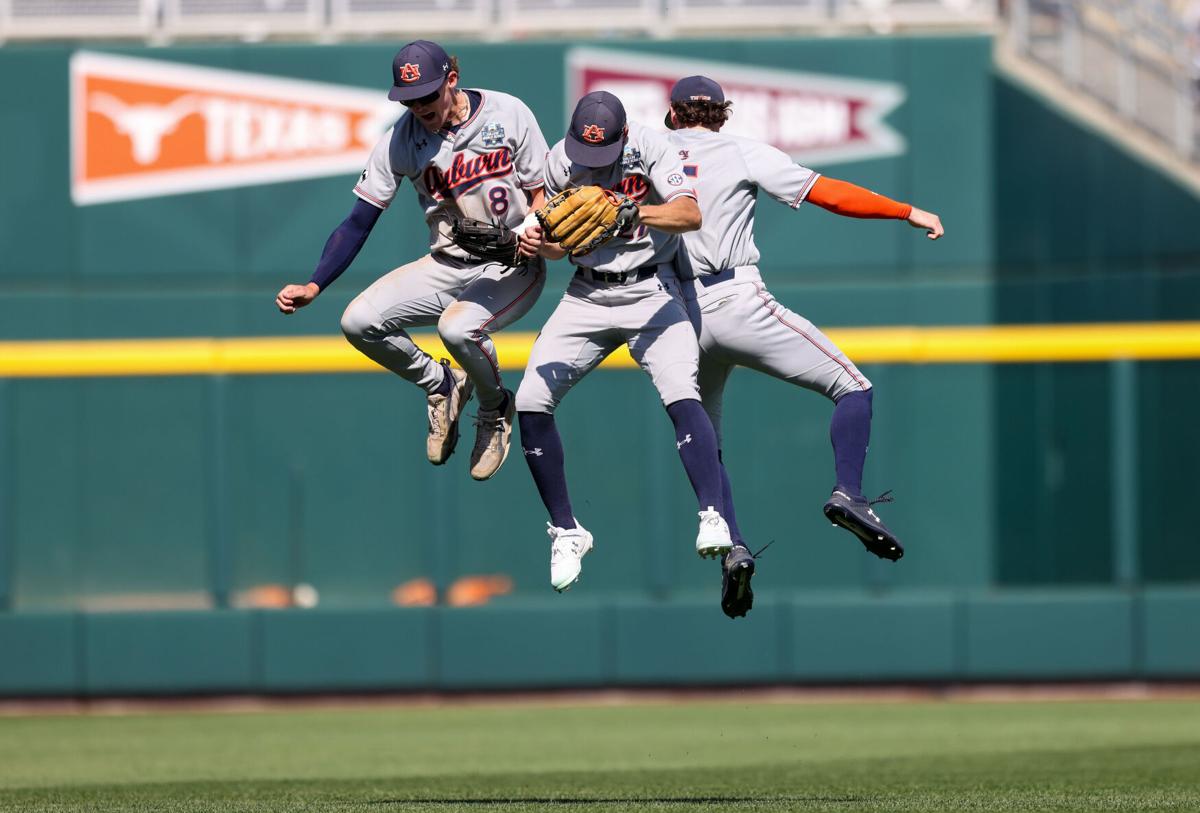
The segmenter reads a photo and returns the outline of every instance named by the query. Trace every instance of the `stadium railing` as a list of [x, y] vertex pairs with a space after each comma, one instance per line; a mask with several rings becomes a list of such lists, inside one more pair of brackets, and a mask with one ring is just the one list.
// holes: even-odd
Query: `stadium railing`
[[10, 38], [42, 39], [122, 37], [135, 38], [150, 38], [158, 26], [158, 12], [159, 0], [0, 0], [0, 41]]
[[329, 0], [329, 30], [334, 37], [343, 38], [376, 35], [387, 32], [399, 33], [400, 29], [415, 32], [453, 32], [458, 35], [479, 36], [491, 26], [494, 14], [493, 0]]
[[1186, 160], [1200, 159], [1200, 141], [1197, 137], [1197, 83], [1200, 79], [1200, 30], [1190, 30], [1182, 4], [1163, 0], [1012, 0], [1008, 9], [1013, 46], [1021, 54], [1055, 71], [1068, 85], [1113, 109], [1119, 116], [1165, 142]]
[[170, 38], [185, 37], [194, 35], [238, 37], [245, 40], [258, 40], [271, 36], [294, 35], [316, 35], [326, 27], [326, 0], [162, 0], [162, 33]]
[[766, 32], [862, 29], [884, 33], [903, 27], [948, 28], [987, 26], [995, 20], [997, 0], [0, 0], [0, 40], [136, 38], [158, 42], [181, 38], [229, 38], [255, 41], [271, 37], [327, 39], [444, 33], [483, 38], [575, 32], [632, 33], [661, 39], [677, 31], [720, 32], [731, 28]]

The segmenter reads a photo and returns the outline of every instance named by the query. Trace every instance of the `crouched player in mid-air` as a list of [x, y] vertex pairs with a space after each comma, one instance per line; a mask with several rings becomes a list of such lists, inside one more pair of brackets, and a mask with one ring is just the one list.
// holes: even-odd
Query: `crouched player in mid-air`
[[[703, 229], [683, 235], [686, 251], [680, 252], [683, 293], [700, 341], [699, 389], [704, 406], [716, 430], [719, 444], [723, 389], [733, 367], [744, 366], [823, 394], [835, 403], [830, 428], [835, 461], [836, 484], [822, 511], [830, 521], [853, 532], [872, 554], [894, 561], [902, 557], [904, 548], [862, 495], [862, 478], [872, 418], [872, 384], [840, 350], [805, 318], [780, 305], [764, 286], [756, 264], [760, 256], [753, 239], [755, 207], [759, 190], [796, 209], [806, 200], [844, 217], [902, 219], [937, 240], [944, 232], [938, 216], [820, 174], [795, 163], [782, 151], [750, 139], [720, 134], [731, 108], [719, 84], [703, 75], [680, 79], [673, 88], [666, 123], [689, 181], [695, 186], [704, 216]], [[729, 617], [744, 616], [752, 604], [750, 580], [756, 566], [737, 526], [729, 480], [722, 463], [725, 513], [734, 545], [723, 561], [722, 608]]]
[[[678, 235], [700, 227], [702, 216], [674, 148], [663, 135], [634, 124], [627, 125], [624, 107], [614, 95], [600, 91], [583, 96], [576, 107], [565, 138], [553, 147], [546, 161], [546, 194], [572, 189], [620, 202], [623, 229], [600, 247], [571, 254], [576, 271], [563, 297], [536, 339], [516, 399], [523, 452], [550, 518], [552, 587], [563, 592], [579, 578], [582, 558], [592, 548], [592, 536], [576, 521], [567, 492], [563, 449], [553, 414], [570, 388], [622, 344], [652, 380], [675, 427], [677, 449], [697, 497], [701, 515], [696, 547], [701, 556], [723, 555], [732, 545], [724, 518], [715, 432], [699, 401], [697, 384], [698, 342], [680, 297], [673, 264], [680, 243]], [[558, 258], [565, 243], [551, 227], [543, 235], [547, 257]]]
[[[459, 88], [458, 62], [434, 42], [418, 40], [403, 47], [393, 59], [393, 86], [388, 96], [408, 109], [376, 145], [354, 189], [358, 200], [348, 218], [332, 233], [309, 283], [286, 286], [277, 295], [276, 306], [286, 315], [310, 303], [351, 264], [383, 211], [392, 203], [404, 178], [411, 180], [430, 231], [430, 253], [379, 278], [348, 305], [340, 324], [350, 344], [374, 361], [426, 391], [428, 422], [427, 457], [435, 466], [446, 462], [456, 446], [460, 415], [473, 390], [479, 396], [478, 430], [470, 462], [471, 477], [483, 481], [494, 475], [508, 455], [515, 400], [503, 386], [491, 336], [529, 311], [545, 282], [538, 229], [523, 230], [504, 260], [486, 259], [461, 245], [460, 230], [465, 223], [495, 224], [516, 229], [543, 198], [543, 169], [547, 146], [531, 110], [516, 97], [494, 91]], [[438, 362], [414, 343], [406, 329], [436, 324], [444, 345], [463, 370], [452, 369], [447, 361]]]

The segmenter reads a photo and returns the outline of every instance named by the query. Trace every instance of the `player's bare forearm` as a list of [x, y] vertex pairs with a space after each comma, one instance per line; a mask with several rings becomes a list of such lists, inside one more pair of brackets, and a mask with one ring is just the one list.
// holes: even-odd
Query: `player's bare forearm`
[[697, 230], [702, 226], [702, 217], [696, 199], [684, 196], [662, 205], [649, 205], [640, 207], [639, 214], [640, 222], [648, 227], [669, 233], [679, 234]]
[[561, 259], [566, 256], [568, 252], [557, 243], [544, 242], [539, 251], [542, 257], [548, 260], [556, 260]]
[[276, 303], [279, 310], [285, 314], [292, 314], [298, 309], [311, 303], [319, 294], [321, 289], [316, 283], [310, 282], [303, 285], [287, 285], [277, 294]]

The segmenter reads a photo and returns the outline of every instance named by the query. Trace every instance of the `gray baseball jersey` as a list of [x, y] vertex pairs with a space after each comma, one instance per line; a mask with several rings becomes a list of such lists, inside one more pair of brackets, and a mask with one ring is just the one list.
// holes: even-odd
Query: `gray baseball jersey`
[[685, 129], [669, 134], [690, 179], [695, 185], [704, 219], [701, 230], [683, 235], [686, 253], [681, 255], [681, 277], [694, 277], [681, 283], [689, 315], [698, 335], [701, 351], [698, 380], [701, 399], [720, 437], [723, 390], [731, 370], [742, 365], [821, 393], [835, 401], [848, 391], [869, 389], [871, 385], [845, 354], [808, 320], [780, 304], [766, 288], [756, 266], [760, 256], [753, 239], [755, 203], [760, 189], [785, 204], [798, 209], [819, 176], [815, 172], [794, 163], [786, 154], [766, 144], [701, 129]]
[[725, 269], [756, 264], [761, 256], [752, 238], [758, 190], [793, 208], [799, 207], [818, 178], [818, 173], [795, 163], [788, 155], [770, 145], [745, 138], [720, 134], [704, 129], [676, 130], [669, 134], [690, 183], [694, 184], [704, 220], [703, 229], [682, 235], [696, 275], [709, 274]]
[[[627, 141], [621, 160], [610, 167], [597, 170], [574, 164], [566, 155], [563, 141], [558, 141], [546, 159], [546, 196], [550, 197], [566, 188], [596, 185], [625, 194], [639, 204], [663, 204], [682, 196], [696, 197], [674, 147], [662, 134], [630, 121]], [[629, 232], [620, 234], [600, 248], [582, 257], [570, 259], [573, 264], [608, 272], [621, 272], [649, 264], [672, 261], [679, 247], [679, 236], [639, 226]]]
[[385, 210], [397, 193], [402, 177], [411, 179], [430, 228], [430, 250], [469, 260], [469, 255], [450, 241], [450, 225], [458, 215], [516, 228], [529, 212], [526, 192], [542, 186], [547, 145], [531, 111], [521, 100], [508, 94], [479, 89], [482, 99], [472, 116], [454, 132], [430, 133], [407, 111], [377, 143], [353, 191], [360, 198]]

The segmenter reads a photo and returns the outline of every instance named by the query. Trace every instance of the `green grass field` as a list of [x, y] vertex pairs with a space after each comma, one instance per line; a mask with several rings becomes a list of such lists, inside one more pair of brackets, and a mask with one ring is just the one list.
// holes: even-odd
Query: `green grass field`
[[535, 704], [433, 707], [368, 707], [351, 710], [290, 710], [256, 713], [155, 713], [120, 716], [0, 717], [0, 811], [451, 811], [820, 811], [1067, 811], [1200, 810], [1200, 703], [1183, 701], [1014, 703], [780, 703], [730, 700], [696, 702], [566, 706]]

